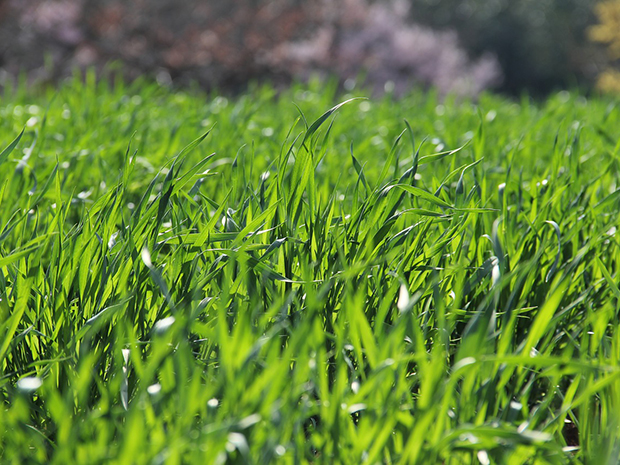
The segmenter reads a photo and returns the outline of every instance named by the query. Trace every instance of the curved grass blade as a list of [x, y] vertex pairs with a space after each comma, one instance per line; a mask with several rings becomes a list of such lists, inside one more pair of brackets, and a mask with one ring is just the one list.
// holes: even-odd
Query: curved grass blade
[[308, 128], [305, 134], [301, 145], [304, 146], [307, 140], [312, 137], [323, 123], [335, 112], [340, 108], [345, 105], [355, 100], [364, 100], [367, 98], [361, 97], [354, 97], [343, 102], [333, 107], [327, 111], [316, 120]]
[[0, 153], [0, 165], [2, 165], [6, 160], [10, 154], [15, 148], [21, 139], [24, 133], [25, 129], [25, 127], [16, 138]]
[[557, 251], [554, 262], [552, 266], [547, 274], [545, 278], [545, 282], [549, 282], [554, 275], [557, 269], [559, 262], [561, 254], [561, 232], [559, 226], [556, 222], [549, 220], [545, 222], [553, 226], [556, 234], [557, 242]]

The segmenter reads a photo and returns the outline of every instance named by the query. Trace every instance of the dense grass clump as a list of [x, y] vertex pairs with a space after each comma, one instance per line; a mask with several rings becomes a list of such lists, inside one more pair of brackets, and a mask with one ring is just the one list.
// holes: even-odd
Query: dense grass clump
[[508, 463], [616, 463], [620, 458], [619, 220], [620, 195], [620, 115], [614, 103], [561, 93], [538, 105], [483, 96], [478, 103], [439, 100], [432, 94], [416, 93], [400, 101], [351, 99], [316, 84], [275, 96], [270, 88], [258, 88], [235, 100], [198, 93], [176, 93], [145, 82], [112, 85], [90, 79], [66, 83], [55, 93], [36, 94], [18, 87], [5, 95], [0, 106], [0, 460], [4, 463]]

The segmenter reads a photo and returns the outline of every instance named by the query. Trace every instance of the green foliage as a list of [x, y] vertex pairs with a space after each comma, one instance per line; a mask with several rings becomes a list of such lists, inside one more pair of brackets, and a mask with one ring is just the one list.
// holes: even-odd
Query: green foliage
[[257, 88], [233, 102], [214, 95], [177, 93], [146, 83], [95, 83], [91, 77], [66, 83], [54, 96], [14, 89], [3, 99], [0, 116], [0, 210], [0, 458], [3, 463], [568, 463], [612, 463], [620, 459], [620, 383], [618, 207], [620, 114], [614, 104], [561, 92], [539, 106], [482, 96], [477, 106], [416, 92], [403, 100], [351, 100], [338, 109], [333, 90], [317, 84], [275, 96], [270, 88]]
[[447, 0], [408, 0], [412, 6], [412, 15], [416, 21], [438, 28], [447, 28], [456, 30], [463, 46], [475, 55], [490, 51], [497, 55], [505, 76], [504, 89], [515, 94], [526, 88], [533, 92], [547, 92], [562, 87], [573, 86], [577, 83], [586, 83], [591, 79], [592, 51], [586, 39], [586, 28], [594, 22], [593, 7], [597, 0], [467, 0], [463, 1]]

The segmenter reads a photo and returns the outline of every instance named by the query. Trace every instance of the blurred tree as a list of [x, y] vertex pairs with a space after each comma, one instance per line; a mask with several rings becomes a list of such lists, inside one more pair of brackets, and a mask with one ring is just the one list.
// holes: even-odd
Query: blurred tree
[[137, 0], [130, 2], [122, 0], [84, 0], [83, 12], [88, 36], [92, 37], [96, 62], [118, 59], [134, 68], [136, 73], [152, 72], [158, 69], [170, 74], [173, 79], [192, 79], [208, 86], [224, 86], [231, 88], [242, 86], [249, 80], [267, 76], [275, 79], [273, 68], [266, 58], [277, 44], [301, 38], [318, 23], [321, 13], [321, 0], [238, 0], [216, 1], [187, 0], [183, 2], [172, 0]]
[[411, 15], [417, 21], [438, 28], [447, 28], [456, 30], [463, 46], [476, 56], [489, 50], [497, 56], [504, 74], [503, 89], [516, 94], [525, 88], [535, 93], [545, 93], [557, 87], [583, 83], [593, 79], [597, 69], [593, 60], [594, 50], [588, 42], [585, 31], [594, 21], [593, 7], [596, 0], [408, 0], [411, 4]]
[[429, 27], [407, 20], [409, 7], [405, 0], [387, 0], [370, 2], [366, 0], [335, 0], [326, 2], [325, 20], [307, 40], [284, 44], [278, 50], [282, 62], [298, 70], [297, 75], [319, 70], [338, 76], [344, 81], [352, 82], [363, 74], [365, 78], [365, 84], [378, 93], [390, 89], [397, 95], [407, 92], [412, 85], [433, 86], [443, 95], [450, 93], [462, 96], [475, 96], [484, 90], [496, 86], [501, 80], [502, 75], [495, 57], [487, 52], [473, 61], [461, 46], [457, 36], [453, 31], [436, 31]]
[[94, 67], [100, 70], [111, 61], [120, 62], [125, 75], [130, 78], [145, 74], [156, 76], [160, 81], [184, 84], [192, 82], [229, 91], [241, 90], [251, 80], [268, 79], [278, 84], [308, 78], [312, 73], [332, 74], [350, 83], [361, 75], [366, 76], [366, 84], [376, 91], [391, 89], [396, 93], [406, 92], [412, 85], [435, 86], [443, 94], [475, 95], [498, 82], [501, 76], [495, 57], [485, 53], [472, 60], [453, 31], [438, 32], [409, 20], [407, 0], [182, 0], [0, 0], [9, 6], [0, 12], [0, 77], [26, 72], [33, 76], [54, 81], [76, 68]]
[[[595, 10], [599, 23], [588, 30], [590, 39], [596, 42], [602, 43], [606, 45], [608, 58], [611, 65], [620, 61], [620, 0], [603, 2], [596, 5]], [[620, 71], [611, 67], [607, 67], [599, 76], [597, 83], [597, 87], [603, 91], [610, 92], [620, 93]]]

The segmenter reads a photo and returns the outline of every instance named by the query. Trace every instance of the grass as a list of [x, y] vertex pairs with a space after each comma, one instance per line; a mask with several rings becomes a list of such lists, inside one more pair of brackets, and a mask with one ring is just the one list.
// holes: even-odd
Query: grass
[[47, 91], [7, 89], [0, 105], [0, 407], [0, 459], [5, 463], [374, 463], [514, 464], [615, 463], [620, 459], [620, 379], [618, 210], [620, 206], [620, 115], [616, 102], [562, 92], [537, 105], [524, 98], [519, 104], [486, 94], [476, 105], [417, 91], [403, 100], [358, 100], [316, 83], [277, 95], [268, 87], [258, 87], [233, 100], [196, 91], [174, 92], [150, 83], [98, 82], [90, 75]]

